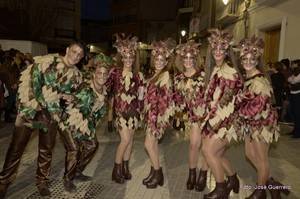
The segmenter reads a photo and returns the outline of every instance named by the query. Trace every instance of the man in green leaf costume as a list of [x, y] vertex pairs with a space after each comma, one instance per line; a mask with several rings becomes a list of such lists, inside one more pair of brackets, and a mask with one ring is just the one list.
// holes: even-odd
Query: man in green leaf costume
[[[71, 44], [66, 50], [66, 55], [63, 57], [56, 55], [48, 55], [35, 58], [34, 64], [27, 67], [21, 74], [17, 97], [18, 107], [18, 113], [15, 124], [15, 128], [12, 137], [12, 139], [7, 152], [3, 169], [0, 174], [0, 199], [4, 198], [8, 187], [16, 177], [17, 172], [20, 161], [33, 130], [39, 130], [38, 166], [36, 176], [36, 184], [41, 195], [44, 196], [51, 195], [48, 186], [48, 179], [50, 171], [50, 166], [52, 158], [52, 150], [54, 145], [57, 129], [57, 123], [59, 123], [64, 112], [65, 106], [72, 100], [72, 95], [78, 88], [82, 81], [82, 77], [80, 72], [75, 66], [84, 56], [84, 47], [81, 43], [77, 42]], [[64, 141], [66, 144], [70, 139]]]
[[95, 69], [90, 75], [86, 76], [91, 78], [86, 78], [75, 93], [72, 102], [67, 107], [63, 115], [63, 118], [59, 124], [59, 127], [64, 137], [73, 137], [73, 142], [68, 144], [66, 149], [67, 153], [68, 161], [66, 161], [65, 178], [72, 182], [66, 188], [67, 191], [72, 192], [76, 192], [76, 187], [72, 181], [75, 179], [82, 181], [87, 181], [91, 180], [91, 177], [85, 176], [82, 172], [93, 157], [98, 147], [98, 143], [96, 135], [96, 128], [99, 121], [104, 115], [106, 111], [106, 89], [105, 85], [108, 75], [108, 68], [112, 63], [111, 59], [103, 54], [100, 54], [95, 56]]

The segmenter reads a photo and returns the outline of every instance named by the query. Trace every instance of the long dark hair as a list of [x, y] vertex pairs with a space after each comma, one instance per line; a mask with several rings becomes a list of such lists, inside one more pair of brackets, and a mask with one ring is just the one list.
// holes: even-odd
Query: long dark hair
[[[174, 62], [176, 63], [174, 63], [176, 70], [177, 68], [177, 71], [182, 73], [185, 72], [185, 67], [183, 65], [183, 61], [184, 57], [183, 57], [178, 54], [177, 54]], [[198, 71], [202, 68], [203, 68], [203, 61], [201, 57], [200, 52], [195, 59], [196, 59], [196, 64], [195, 68], [197, 72]]]
[[157, 81], [161, 74], [162, 74], [167, 71], [170, 71], [174, 63], [174, 56], [173, 54], [171, 55], [167, 58], [166, 59], [168, 63], [167, 64], [158, 74], [154, 74], [155, 69], [154, 62], [154, 56], [151, 55], [151, 59], [150, 64], [151, 69], [153, 70], [151, 75], [152, 79], [151, 78], [150, 83], [155, 83]]
[[[210, 46], [208, 46], [206, 58], [205, 65], [205, 87], [207, 86], [211, 77], [213, 71], [216, 65], [212, 52], [212, 50]], [[235, 53], [234, 52], [232, 46], [228, 46], [230, 47], [226, 50], [227, 54], [223, 62], [234, 68], [241, 77], [242, 75], [240, 68], [239, 68]]]
[[[139, 72], [140, 64], [140, 59], [139, 55], [140, 56], [138, 51], [140, 50], [136, 50], [136, 52], [134, 62], [132, 65], [132, 72], [133, 74], [137, 74]], [[115, 57], [116, 59], [116, 66], [121, 68], [122, 70], [124, 65], [124, 63], [123, 65], [122, 58], [122, 57], [120, 53], [117, 53]]]

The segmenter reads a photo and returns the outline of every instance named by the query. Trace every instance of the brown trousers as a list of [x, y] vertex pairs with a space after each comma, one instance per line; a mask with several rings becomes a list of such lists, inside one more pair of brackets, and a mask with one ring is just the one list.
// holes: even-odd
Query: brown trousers
[[77, 173], [81, 173], [92, 159], [94, 155], [98, 148], [98, 143], [96, 135], [93, 140], [78, 140], [73, 138], [71, 132], [63, 131], [65, 132], [60, 133], [66, 150], [65, 167], [64, 179], [67, 180], [73, 180], [76, 174]]
[[[5, 162], [3, 166], [3, 169], [0, 174], [0, 184], [10, 184], [15, 180], [20, 162], [21, 158], [30, 139], [33, 130], [31, 128], [24, 126], [23, 120], [19, 117], [17, 117], [15, 127], [10, 144], [8, 150], [6, 154]], [[57, 129], [56, 123], [48, 122], [48, 132], [39, 132], [38, 158], [37, 165], [36, 180], [37, 178], [37, 185], [47, 181], [50, 173], [50, 168], [52, 157], [52, 150], [54, 146]]]
[[[78, 141], [73, 138], [71, 133], [65, 132], [60, 132], [60, 134], [66, 150], [65, 167], [65, 173], [64, 178], [67, 180], [73, 180], [75, 176], [76, 172], [82, 172], [93, 157], [98, 147], [98, 142], [95, 135], [95, 139], [89, 141], [81, 140], [83, 141]], [[15, 180], [20, 162], [21, 158], [30, 139], [33, 130], [30, 128], [23, 125], [23, 121], [18, 116], [16, 123], [11, 142], [8, 149], [3, 167], [3, 169], [0, 174], [0, 184], [10, 184]], [[36, 175], [37, 185], [42, 183], [47, 182], [50, 174], [50, 169], [52, 158], [52, 151], [55, 143], [57, 130], [57, 124], [49, 122], [48, 128], [48, 132], [39, 132], [38, 158], [38, 162]]]

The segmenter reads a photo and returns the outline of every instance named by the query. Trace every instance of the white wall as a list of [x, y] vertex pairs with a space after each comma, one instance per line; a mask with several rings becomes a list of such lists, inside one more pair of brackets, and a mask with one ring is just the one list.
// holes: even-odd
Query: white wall
[[[280, 59], [283, 58], [288, 58], [292, 60], [300, 58], [300, 4], [300, 0], [283, 0], [276, 4], [264, 5], [258, 6], [254, 4], [252, 8], [250, 6], [250, 13], [249, 36], [255, 34], [259, 34], [259, 30], [260, 28], [274, 25], [279, 24], [286, 19], [286, 24], [282, 25], [286, 27], [280, 27], [285, 30], [285, 35], [281, 33], [282, 39], [281, 45], [282, 50]], [[243, 21], [240, 21], [228, 28], [233, 31], [235, 41], [239, 41], [244, 37], [244, 26]]]
[[41, 43], [31, 41], [15, 40], [0, 40], [0, 45], [1, 45], [3, 50], [8, 50], [12, 48], [16, 49], [22, 52], [23, 53], [31, 53], [33, 56], [44, 55], [48, 53], [46, 45]]

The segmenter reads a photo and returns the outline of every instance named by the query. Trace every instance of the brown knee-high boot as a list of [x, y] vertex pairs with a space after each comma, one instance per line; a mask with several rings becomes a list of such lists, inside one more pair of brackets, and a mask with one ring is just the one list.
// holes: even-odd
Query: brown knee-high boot
[[24, 126], [18, 127], [16, 126], [14, 130], [11, 142], [8, 149], [2, 171], [1, 170], [0, 177], [0, 197], [4, 198], [6, 194], [8, 188], [11, 183], [15, 180], [20, 162], [21, 158], [30, 139], [32, 131], [30, 128]]
[[97, 150], [99, 145], [98, 142], [96, 135], [95, 138], [92, 140], [80, 140], [79, 143], [80, 147], [79, 148], [78, 161], [76, 167], [76, 172], [75, 179], [78, 181], [84, 182], [93, 180], [92, 179], [92, 177], [84, 175], [83, 172], [83, 171], [92, 159], [94, 156]]
[[50, 122], [47, 124], [48, 130], [47, 132], [40, 132], [39, 135], [39, 143], [38, 147], [39, 147], [37, 171], [36, 176], [36, 185], [38, 189], [41, 196], [49, 196], [50, 194], [49, 186], [48, 184], [50, 172], [51, 163], [52, 159], [52, 151], [55, 143], [57, 131], [57, 124], [54, 122]]

